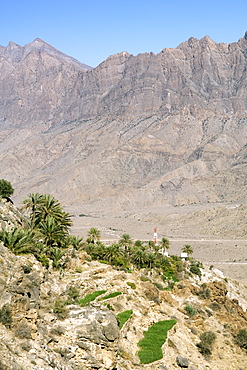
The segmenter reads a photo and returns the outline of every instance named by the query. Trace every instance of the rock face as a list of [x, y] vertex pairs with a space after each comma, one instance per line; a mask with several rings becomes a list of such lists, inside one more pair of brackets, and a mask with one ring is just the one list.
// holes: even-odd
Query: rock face
[[133, 56], [125, 52], [111, 56], [96, 68], [92, 69], [59, 52], [39, 39], [23, 47], [11, 43], [6, 47], [0, 47], [0, 134], [1, 146], [0, 150], [1, 176], [13, 182], [18, 200], [31, 191], [52, 193], [68, 205], [90, 204], [91, 209], [107, 209], [107, 204], [114, 204], [113, 211], [143, 206], [170, 204], [176, 205], [215, 202], [246, 202], [246, 145], [247, 137], [246, 112], [246, 73], [247, 41], [245, 37], [232, 44], [217, 44], [207, 36], [200, 40], [191, 38], [174, 49], [164, 49], [158, 54], [149, 53]]

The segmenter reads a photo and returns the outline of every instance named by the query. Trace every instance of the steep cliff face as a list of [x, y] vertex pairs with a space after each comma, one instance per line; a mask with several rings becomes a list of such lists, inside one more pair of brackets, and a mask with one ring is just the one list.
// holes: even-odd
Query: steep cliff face
[[17, 196], [21, 197], [30, 191], [52, 192], [68, 205], [105, 198], [105, 202], [111, 199], [122, 208], [126, 204], [163, 204], [183, 204], [228, 201], [246, 201], [245, 170], [245, 146], [247, 139], [246, 112], [246, 73], [247, 41], [245, 37], [232, 44], [217, 44], [207, 36], [200, 40], [191, 38], [174, 49], [165, 49], [159, 54], [148, 53], [134, 56], [125, 52], [111, 56], [96, 68], [92, 69], [59, 52], [38, 38], [32, 43], [22, 47], [12, 43], [0, 49], [1, 74], [0, 81], [1, 175], [14, 183]]
[[1, 50], [1, 84], [0, 89], [4, 103], [2, 107], [1, 116], [9, 121], [20, 122], [52, 121], [59, 123], [82, 118], [93, 118], [97, 115], [114, 117], [129, 118], [144, 116], [148, 114], [186, 113], [195, 115], [208, 114], [224, 115], [245, 112], [246, 108], [245, 90], [246, 84], [246, 74], [247, 40], [244, 38], [233, 44], [217, 44], [207, 36], [200, 40], [192, 38], [181, 44], [175, 49], [165, 49], [159, 54], [148, 53], [134, 56], [124, 52], [110, 57], [96, 68], [92, 69], [63, 54], [39, 39], [23, 47], [11, 43]]

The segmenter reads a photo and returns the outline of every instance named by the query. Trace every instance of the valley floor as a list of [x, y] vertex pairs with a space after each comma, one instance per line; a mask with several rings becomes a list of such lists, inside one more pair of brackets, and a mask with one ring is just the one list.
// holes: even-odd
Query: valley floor
[[81, 208], [67, 207], [65, 210], [72, 214], [73, 226], [71, 232], [76, 235], [86, 239], [88, 230], [92, 227], [96, 227], [100, 229], [101, 233], [101, 240], [106, 243], [110, 243], [118, 240], [124, 233], [128, 233], [134, 240], [153, 240], [154, 227], [157, 227], [158, 237], [158, 241], [167, 236], [171, 242], [169, 254], [176, 254], [180, 255], [182, 247], [186, 244], [191, 245], [194, 251], [193, 256], [208, 266], [212, 265], [216, 268], [222, 270], [227, 277], [238, 280], [247, 284], [247, 236], [245, 232], [246, 219], [245, 206], [241, 205], [221, 204], [208, 204], [204, 205], [194, 205], [175, 207], [170, 206], [164, 207], [158, 207], [140, 210], [123, 211], [122, 213], [112, 214], [109, 210], [105, 212], [96, 211], [88, 206]]

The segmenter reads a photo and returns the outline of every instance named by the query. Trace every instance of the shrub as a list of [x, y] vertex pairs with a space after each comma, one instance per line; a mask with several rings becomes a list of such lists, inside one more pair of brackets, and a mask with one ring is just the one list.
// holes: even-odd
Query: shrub
[[200, 353], [201, 353], [206, 357], [210, 356], [212, 351], [213, 346], [213, 342], [214, 344], [216, 338], [216, 334], [214, 332], [208, 331], [207, 332], [203, 332], [200, 336], [200, 338], [201, 342], [197, 344], [197, 346], [199, 349]]
[[214, 311], [219, 311], [221, 309], [221, 305], [218, 303], [214, 301], [214, 302], [211, 303], [209, 307]]
[[0, 310], [0, 322], [7, 327], [11, 327], [12, 319], [12, 313], [8, 305], [6, 303]]
[[136, 289], [136, 284], [133, 282], [127, 282], [127, 285], [131, 287], [132, 289]]
[[184, 309], [185, 309], [185, 310], [188, 314], [190, 316], [194, 316], [197, 312], [197, 310], [190, 305], [186, 305]]
[[150, 279], [145, 276], [142, 275], [140, 279], [142, 280], [140, 281], [147, 282], [145, 281], [150, 281]]
[[16, 329], [15, 334], [17, 336], [20, 338], [25, 339], [23, 338], [27, 339], [31, 339], [31, 327], [25, 322], [21, 322]]
[[165, 343], [167, 336], [168, 331], [176, 324], [176, 319], [161, 321], [154, 324], [144, 333], [144, 337], [138, 344], [141, 349], [138, 353], [138, 355], [142, 364], [147, 364], [158, 360], [163, 357], [161, 346]]
[[247, 349], [247, 330], [245, 329], [240, 329], [235, 339], [235, 343], [241, 347], [242, 348]]
[[64, 319], [68, 317], [68, 309], [66, 307], [66, 302], [60, 299], [57, 299], [55, 302], [53, 311], [59, 319]]
[[190, 272], [194, 274], [199, 276], [200, 278], [201, 276], [201, 272], [200, 268], [198, 264], [194, 264], [194, 262], [190, 267]]
[[156, 288], [160, 290], [164, 290], [164, 286], [161, 284], [157, 282], [155, 282], [153, 283]]
[[[32, 348], [32, 346], [30, 342], [28, 341], [24, 341], [26, 342], [21, 343], [21, 348], [26, 351], [30, 351]], [[1, 370], [1, 365], [0, 368]]]
[[55, 335], [59, 335], [59, 336], [65, 333], [65, 328], [59, 325], [55, 326], [50, 330], [50, 333]]
[[94, 300], [99, 296], [107, 292], [105, 291], [107, 290], [100, 290], [102, 291], [97, 291], [93, 293], [86, 295], [83, 299], [79, 300], [78, 304], [79, 303], [82, 306], [84, 306], [90, 302]]
[[14, 192], [14, 190], [10, 182], [6, 181], [8, 180], [1, 179], [0, 182], [0, 196], [4, 198], [9, 198]]
[[203, 283], [200, 288], [200, 289], [197, 294], [198, 294], [200, 298], [204, 299], [208, 299], [209, 298], [211, 294], [211, 290], [208, 288], [206, 283]]
[[44, 254], [38, 255], [39, 254], [35, 254], [36, 259], [40, 262], [41, 262], [42, 266], [43, 266], [48, 269], [49, 267], [50, 261], [48, 257]]
[[127, 321], [128, 321], [131, 316], [133, 312], [133, 310], [127, 310], [123, 312], [118, 314], [117, 316], [117, 320], [119, 325], [120, 330]]
[[78, 273], [82, 273], [83, 270], [82, 267], [78, 266], [75, 268], [75, 272]]
[[72, 285], [69, 289], [68, 294], [69, 298], [70, 298], [74, 301], [78, 298], [80, 294], [78, 289], [76, 287], [72, 287]]

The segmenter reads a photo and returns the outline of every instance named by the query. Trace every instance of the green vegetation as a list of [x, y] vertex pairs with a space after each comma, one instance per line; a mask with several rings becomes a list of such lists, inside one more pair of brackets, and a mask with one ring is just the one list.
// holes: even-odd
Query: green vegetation
[[130, 248], [133, 244], [133, 242], [129, 234], [126, 233], [122, 235], [119, 241], [119, 245], [124, 248], [125, 251], [129, 250]]
[[53, 311], [59, 319], [63, 320], [64, 319], [68, 317], [68, 310], [66, 306], [66, 302], [65, 301], [61, 299], [57, 299], [54, 304], [54, 308]]
[[154, 324], [144, 333], [144, 337], [138, 344], [141, 349], [138, 353], [140, 360], [140, 364], [148, 364], [152, 362], [157, 361], [163, 357], [161, 346], [165, 343], [167, 336], [168, 331], [176, 324], [176, 319], [169, 320], [161, 321]]
[[120, 330], [123, 326], [129, 319], [133, 313], [133, 310], [127, 310], [123, 312], [122, 312], [117, 315], [117, 319], [119, 326]]
[[22, 339], [31, 339], [31, 326], [26, 323], [27, 322], [23, 322], [25, 321], [19, 323], [15, 331], [15, 335]]
[[77, 301], [79, 297], [80, 294], [79, 289], [78, 289], [75, 287], [72, 286], [69, 288], [68, 295], [69, 298], [66, 303], [69, 304], [77, 303]]
[[105, 291], [107, 290], [103, 290], [99, 291], [96, 291], [92, 293], [87, 295], [82, 299], [77, 302], [82, 306], [84, 306], [90, 302], [94, 300], [99, 296], [107, 292]]
[[202, 268], [201, 264], [199, 264], [201, 263], [197, 261], [193, 261], [191, 264], [190, 268], [190, 272], [193, 274], [197, 275], [201, 278], [202, 273], [201, 272], [200, 268]]
[[9, 198], [14, 192], [14, 190], [11, 184], [11, 183], [6, 180], [2, 179], [0, 179], [0, 197], [5, 198]]
[[235, 339], [235, 343], [241, 347], [242, 348], [247, 350], [247, 330], [245, 329], [240, 329]]
[[190, 245], [186, 244], [182, 249], [183, 254], [184, 253], [187, 253], [188, 257], [189, 256], [193, 254], [193, 249]]
[[189, 316], [193, 316], [196, 315], [197, 311], [197, 310], [190, 305], [186, 305], [184, 308], [186, 312], [187, 312]]
[[[162, 254], [160, 249], [167, 250], [170, 245], [170, 241], [166, 238], [162, 238], [160, 244], [156, 245], [151, 241], [144, 242], [140, 240], [133, 241], [128, 233], [123, 234], [118, 243], [114, 243], [108, 246], [104, 245], [100, 239], [100, 230], [95, 227], [89, 228], [87, 241], [83, 241], [82, 239], [69, 234], [69, 230], [72, 225], [71, 217], [68, 213], [64, 212], [59, 202], [52, 196], [48, 194], [32, 193], [23, 201], [23, 208], [26, 213], [26, 224], [22, 227], [16, 227], [11, 230], [3, 228], [0, 232], [0, 241], [15, 254], [31, 253], [47, 268], [52, 265], [54, 269], [61, 269], [65, 267], [68, 260], [73, 253], [66, 257], [66, 253], [69, 247], [75, 255], [77, 250], [85, 250], [91, 259], [112, 265], [119, 269], [130, 273], [134, 269], [154, 269], [168, 286], [164, 289], [172, 289], [177, 280], [178, 273], [185, 271], [186, 267], [180, 257], [176, 256], [167, 257]], [[198, 262], [192, 259], [190, 269], [191, 273], [201, 276], [201, 269], [202, 265]], [[79, 265], [77, 269], [78, 274], [82, 271]], [[127, 284], [135, 290], [134, 284]]]
[[179, 281], [179, 279], [177, 279], [175, 275], [171, 272], [167, 271], [169, 272], [165, 272], [165, 274], [164, 274], [166, 279], [168, 280], [172, 280], [174, 283]]
[[0, 310], [0, 322], [7, 327], [11, 327], [12, 321], [12, 313], [8, 305], [9, 304], [5, 304]]
[[207, 299], [209, 298], [211, 294], [211, 290], [208, 287], [206, 283], [204, 283], [200, 286], [200, 290], [197, 293], [198, 296], [203, 299]]
[[113, 292], [99, 299], [99, 301], [102, 301], [108, 299], [113, 298], [122, 294], [122, 292]]
[[59, 202], [50, 195], [44, 195], [37, 193], [32, 193], [23, 201], [24, 209], [28, 214], [27, 223], [27, 227], [16, 227], [11, 230], [3, 228], [0, 232], [0, 239], [6, 247], [16, 254], [33, 253], [38, 260], [45, 266], [49, 267], [49, 260], [52, 260], [53, 266], [55, 268], [61, 268], [62, 266], [60, 262], [68, 247], [73, 247], [75, 248], [81, 245], [81, 240], [69, 235], [69, 229], [72, 224], [69, 213], [64, 212]]
[[170, 243], [169, 239], [163, 237], [161, 240], [160, 245], [161, 248], [164, 249], [164, 252], [170, 248]]
[[200, 337], [201, 342], [197, 344], [197, 346], [199, 349], [200, 353], [202, 353], [205, 357], [209, 357], [211, 355], [213, 347], [213, 343], [214, 343], [216, 339], [216, 335], [214, 332], [210, 331], [206, 331], [201, 334]]
[[15, 227], [11, 230], [7, 230], [3, 228], [0, 232], [0, 239], [7, 248], [8, 248], [15, 254], [35, 253], [36, 252], [35, 243], [35, 235], [34, 231], [30, 230], [23, 229]]
[[87, 241], [88, 243], [92, 243], [94, 244], [98, 241], [100, 240], [100, 230], [98, 228], [94, 227], [92, 227], [88, 232], [88, 237]]
[[136, 284], [133, 282], [127, 282], [126, 284], [132, 288], [133, 290], [136, 289]]
[[[169, 257], [163, 255], [160, 251], [160, 244], [158, 247], [153, 245], [154, 243], [149, 241], [145, 243], [139, 240], [138, 239], [134, 243], [128, 234], [123, 234], [118, 243], [114, 243], [106, 247], [100, 240], [95, 241], [89, 240], [85, 242], [83, 247], [93, 260], [97, 260], [103, 263], [108, 263], [124, 271], [129, 272], [136, 268], [139, 269], [156, 269], [156, 271], [167, 284], [169, 289], [172, 289], [174, 285], [178, 280], [176, 276], [178, 272], [184, 271], [186, 267], [180, 257], [174, 255]], [[162, 245], [167, 249], [169, 246], [169, 240], [164, 238]]]

